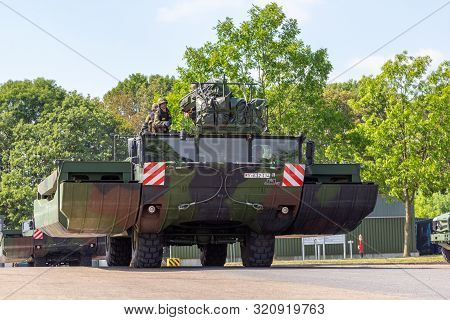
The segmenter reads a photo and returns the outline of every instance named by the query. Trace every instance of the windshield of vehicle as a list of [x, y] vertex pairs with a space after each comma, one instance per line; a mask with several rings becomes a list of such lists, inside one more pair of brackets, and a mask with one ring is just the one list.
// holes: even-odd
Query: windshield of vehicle
[[182, 140], [177, 137], [161, 137], [155, 138], [147, 136], [145, 140], [145, 162], [175, 161], [190, 162], [195, 162], [196, 157], [195, 142], [193, 138], [189, 138]]
[[297, 163], [299, 160], [299, 143], [297, 139], [289, 138], [254, 138], [252, 142], [252, 158], [251, 162], [258, 163]]
[[246, 138], [240, 138], [232, 137], [234, 138], [212, 137], [201, 137], [199, 140], [199, 162], [216, 162], [223, 163], [230, 162], [234, 163], [239, 162], [248, 162], [248, 144]]
[[145, 139], [144, 154], [145, 152], [145, 162], [158, 162], [163, 161], [217, 163], [264, 163], [268, 164], [297, 163], [299, 160], [299, 146], [298, 139], [293, 137], [273, 137], [269, 138], [257, 137], [249, 140], [245, 137], [219, 137], [201, 136], [197, 140], [192, 137], [181, 139], [176, 136], [147, 136]]

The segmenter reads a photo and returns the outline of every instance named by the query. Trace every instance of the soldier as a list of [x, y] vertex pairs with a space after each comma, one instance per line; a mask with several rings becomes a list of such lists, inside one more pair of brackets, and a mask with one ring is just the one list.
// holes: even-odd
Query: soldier
[[153, 104], [151, 109], [149, 113], [146, 118], [142, 128], [142, 131], [154, 132], [153, 123], [154, 119], [154, 115], [156, 110], [158, 106], [158, 104], [154, 103], [156, 104]]
[[171, 124], [171, 117], [170, 112], [167, 106], [168, 102], [165, 98], [160, 98], [157, 103], [158, 106], [154, 114], [154, 118], [153, 123], [154, 132], [165, 133], [169, 132], [169, 131]]

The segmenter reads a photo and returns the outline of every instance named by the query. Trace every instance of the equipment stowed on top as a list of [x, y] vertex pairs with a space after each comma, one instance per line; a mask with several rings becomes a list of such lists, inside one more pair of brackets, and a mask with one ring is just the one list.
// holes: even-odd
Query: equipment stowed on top
[[244, 84], [250, 88], [250, 97], [249, 101], [243, 98], [234, 97], [228, 85], [242, 85], [239, 83], [235, 83], [212, 79], [207, 82], [201, 82], [195, 83], [196, 88], [180, 100], [180, 106], [183, 111], [189, 113], [201, 133], [247, 133], [260, 134], [267, 131], [268, 115], [268, 106], [265, 99], [255, 98], [252, 97], [254, 84]]

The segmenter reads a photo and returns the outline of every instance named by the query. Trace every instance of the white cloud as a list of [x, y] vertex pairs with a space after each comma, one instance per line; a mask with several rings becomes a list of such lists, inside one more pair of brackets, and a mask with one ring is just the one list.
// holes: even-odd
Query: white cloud
[[202, 17], [213, 15], [221, 18], [220, 13], [226, 10], [231, 10], [235, 11], [234, 18], [239, 18], [239, 15], [244, 16], [250, 8], [252, 4], [263, 6], [271, 2], [275, 2], [282, 6], [285, 13], [289, 18], [297, 18], [301, 23], [310, 19], [309, 7], [321, 1], [322, 0], [234, 0], [225, 1], [215, 0], [176, 0], [169, 3], [165, 6], [158, 8], [157, 13], [157, 20], [161, 22], [171, 23], [172, 22], [194, 19], [202, 19]]

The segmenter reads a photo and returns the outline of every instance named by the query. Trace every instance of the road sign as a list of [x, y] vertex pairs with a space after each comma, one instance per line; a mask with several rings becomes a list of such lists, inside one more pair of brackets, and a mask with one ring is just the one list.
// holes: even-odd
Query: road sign
[[305, 246], [310, 245], [314, 245], [315, 251], [315, 255], [316, 259], [320, 259], [321, 253], [321, 248], [322, 246], [323, 257], [326, 258], [325, 246], [331, 244], [342, 244], [344, 252], [344, 260], [346, 257], [346, 237], [344, 233], [340, 235], [323, 236], [317, 237], [308, 237], [302, 238], [302, 256], [305, 261]]
[[345, 234], [340, 234], [342, 235], [325, 236], [325, 244], [341, 244], [345, 243]]
[[302, 239], [304, 245], [308, 245], [323, 244], [324, 240], [324, 237], [307, 237]]

